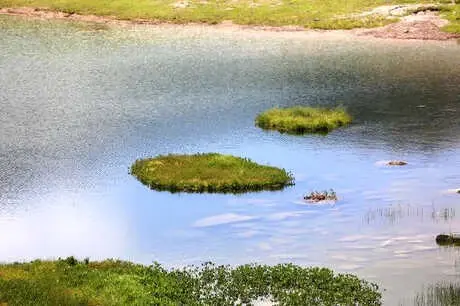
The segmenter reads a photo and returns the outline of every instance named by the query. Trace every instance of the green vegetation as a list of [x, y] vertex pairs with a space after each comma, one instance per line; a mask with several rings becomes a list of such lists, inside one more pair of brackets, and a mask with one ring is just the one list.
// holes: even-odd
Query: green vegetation
[[436, 236], [436, 243], [441, 246], [450, 246], [448, 245], [456, 246], [460, 246], [460, 236], [450, 233], [452, 234], [447, 235], [445, 234], [441, 234]]
[[79, 261], [72, 257], [63, 260], [8, 264], [0, 265], [0, 305], [5, 303], [9, 306], [46, 305], [223, 305], [234, 305], [238, 302], [248, 305], [258, 298], [271, 299], [281, 305], [381, 305], [381, 295], [378, 290], [378, 286], [348, 274], [334, 274], [331, 270], [324, 268], [304, 268], [290, 264], [282, 264], [274, 266], [258, 265], [244, 265], [233, 268], [206, 263], [198, 267], [192, 266], [181, 269], [168, 270], [157, 264], [146, 266], [121, 261], [107, 260], [101, 262]]
[[370, 27], [381, 26], [392, 22], [396, 19], [389, 19], [377, 15], [373, 16], [360, 16], [359, 13], [380, 5], [386, 5], [418, 2], [413, 0], [350, 0], [346, 1], [334, 0], [255, 0], [251, 1], [245, 0], [240, 1], [226, 0], [145, 0], [141, 1], [119, 0], [14, 0], [0, 0], [0, 7], [37, 7], [70, 13], [91, 14], [101, 16], [115, 16], [116, 18], [129, 20], [142, 19], [175, 23], [202, 22], [214, 24], [227, 20], [231, 20], [236, 24], [278, 26], [293, 25], [321, 29], [347, 29], [359, 27]]
[[441, 8], [441, 15], [448, 20], [449, 20], [449, 24], [444, 27], [443, 28], [444, 31], [452, 33], [460, 33], [460, 4], [455, 4], [457, 5], [443, 6]]
[[144, 159], [137, 160], [131, 167], [131, 173], [144, 184], [155, 190], [166, 190], [172, 192], [205, 192], [238, 193], [251, 191], [272, 190], [279, 190], [286, 186], [294, 184], [292, 175], [283, 169], [268, 166], [260, 165], [246, 158], [242, 158], [214, 153], [208, 153], [206, 154], [184, 155], [161, 155], [154, 158]]
[[[292, 25], [315, 29], [344, 29], [378, 27], [397, 21], [397, 18], [388, 18], [379, 14], [366, 15], [359, 14], [381, 5], [392, 5], [416, 3], [421, 1], [409, 0], [350, 0], [346, 1], [334, 0], [249, 0], [236, 1], [232, 0], [145, 0], [141, 1], [119, 0], [10, 0], [0, 0], [0, 8], [23, 7], [41, 8], [68, 13], [76, 13], [84, 15], [111, 16], [124, 20], [149, 20], [157, 22], [182, 23], [202, 23], [215, 24], [230, 20], [236, 24], [249, 25], [280, 26]], [[445, 17], [452, 22], [444, 29], [449, 32], [460, 33], [460, 22], [459, 18], [460, 4], [455, 5], [443, 5], [441, 9]], [[444, 4], [451, 3], [451, 0], [440, 0]]]
[[296, 107], [286, 108], [274, 108], [266, 111], [258, 115], [256, 119], [256, 125], [264, 129], [277, 130], [282, 133], [296, 134], [313, 133], [326, 133], [336, 128], [350, 123], [352, 119], [350, 115], [342, 108], [329, 109], [325, 108], [317, 108], [297, 106]]
[[453, 306], [460, 305], [460, 283], [452, 283], [442, 282], [429, 286], [423, 290], [423, 292], [417, 294], [414, 300], [413, 305], [418, 306]]

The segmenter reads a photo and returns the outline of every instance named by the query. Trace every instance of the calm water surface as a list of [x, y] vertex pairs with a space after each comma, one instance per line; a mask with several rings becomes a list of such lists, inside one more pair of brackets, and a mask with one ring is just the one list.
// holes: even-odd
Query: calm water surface
[[[342, 272], [350, 272], [380, 284], [384, 290], [385, 304], [394, 305], [410, 297], [424, 286], [439, 280], [457, 280], [460, 276], [460, 253], [458, 249], [437, 247], [433, 239], [439, 232], [460, 231], [460, 196], [447, 191], [460, 186], [460, 45], [454, 43], [377, 40], [289, 33], [242, 32], [207, 28], [132, 28], [95, 31], [88, 26], [12, 19], [1, 17], [0, 25], [0, 261], [11, 261], [74, 256], [96, 259], [115, 257], [148, 264], [155, 260], [171, 267], [210, 260], [220, 263], [236, 264], [254, 262], [273, 264], [283, 262], [327, 266]], [[283, 167], [294, 173], [297, 185], [278, 192], [264, 192], [241, 195], [193, 194], [171, 194], [147, 189], [128, 174], [129, 165], [137, 158], [172, 152], [189, 153], [211, 151], [248, 157], [258, 162]], [[355, 118], [353, 125], [324, 136], [297, 137], [259, 130], [254, 125], [255, 116], [268, 107], [298, 105], [345, 105]], [[313, 190], [334, 188], [341, 200], [334, 205], [308, 205], [302, 201], [302, 194]], [[383, 167], [378, 161], [402, 158], [410, 163], [407, 167]]]

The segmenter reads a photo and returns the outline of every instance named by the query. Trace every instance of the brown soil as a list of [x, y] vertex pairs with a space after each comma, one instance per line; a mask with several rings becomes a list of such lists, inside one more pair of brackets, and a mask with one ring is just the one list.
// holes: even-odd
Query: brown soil
[[460, 38], [460, 34], [448, 33], [442, 31], [441, 28], [447, 24], [447, 21], [440, 18], [436, 12], [427, 11], [403, 17], [401, 21], [384, 27], [363, 31], [362, 35], [369, 35], [380, 38], [407, 39], [432, 40], [447, 40]]

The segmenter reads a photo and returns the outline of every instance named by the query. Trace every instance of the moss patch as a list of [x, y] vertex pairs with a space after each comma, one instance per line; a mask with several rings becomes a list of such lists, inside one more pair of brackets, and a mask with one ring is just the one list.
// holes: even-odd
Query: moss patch
[[215, 153], [208, 153], [206, 154], [182, 155], [169, 154], [171, 155], [161, 155], [154, 158], [142, 159], [137, 160], [131, 167], [131, 174], [144, 184], [155, 190], [164, 190], [172, 192], [204, 192], [237, 193], [253, 191], [270, 190], [279, 190], [286, 186], [294, 184], [292, 175], [283, 169], [258, 164], [248, 159]]
[[258, 115], [256, 119], [256, 125], [264, 129], [277, 130], [282, 133], [298, 134], [311, 133], [326, 133], [331, 131], [336, 128], [350, 123], [352, 120], [351, 116], [342, 108], [336, 108], [332, 109], [324, 108], [319, 108], [296, 106], [297, 107], [285, 108], [274, 108], [266, 111]]

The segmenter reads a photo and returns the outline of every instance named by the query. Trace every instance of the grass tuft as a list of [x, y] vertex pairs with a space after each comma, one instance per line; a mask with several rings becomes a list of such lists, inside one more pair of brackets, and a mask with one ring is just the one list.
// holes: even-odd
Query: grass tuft
[[131, 174], [144, 184], [155, 190], [175, 192], [187, 192], [200, 193], [204, 192], [217, 193], [239, 193], [252, 191], [271, 190], [278, 190], [293, 184], [293, 176], [285, 170], [274, 167], [257, 164], [249, 159], [214, 153], [207, 153], [205, 154], [183, 155], [169, 154], [171, 155], [162, 155], [152, 158], [136, 160], [131, 167]]
[[326, 109], [328, 108], [319, 108], [296, 106], [297, 107], [285, 108], [274, 108], [266, 111], [260, 114], [256, 117], [256, 125], [263, 129], [276, 130], [282, 133], [296, 134], [313, 133], [327, 133], [338, 127], [349, 124], [352, 120], [351, 116], [342, 108]]
[[97, 262], [78, 261], [73, 258], [54, 261], [37, 261], [26, 263], [0, 265], [0, 305], [5, 304], [9, 306], [40, 305], [222, 305], [251, 305], [256, 299], [264, 299], [280, 305], [381, 305], [381, 295], [377, 285], [348, 274], [336, 274], [327, 268], [305, 268], [290, 264], [280, 264], [273, 266], [251, 264], [234, 267], [218, 266], [208, 262], [198, 266], [190, 266], [185, 268], [168, 270], [156, 263], [150, 266], [145, 266], [122, 261], [108, 260]]

